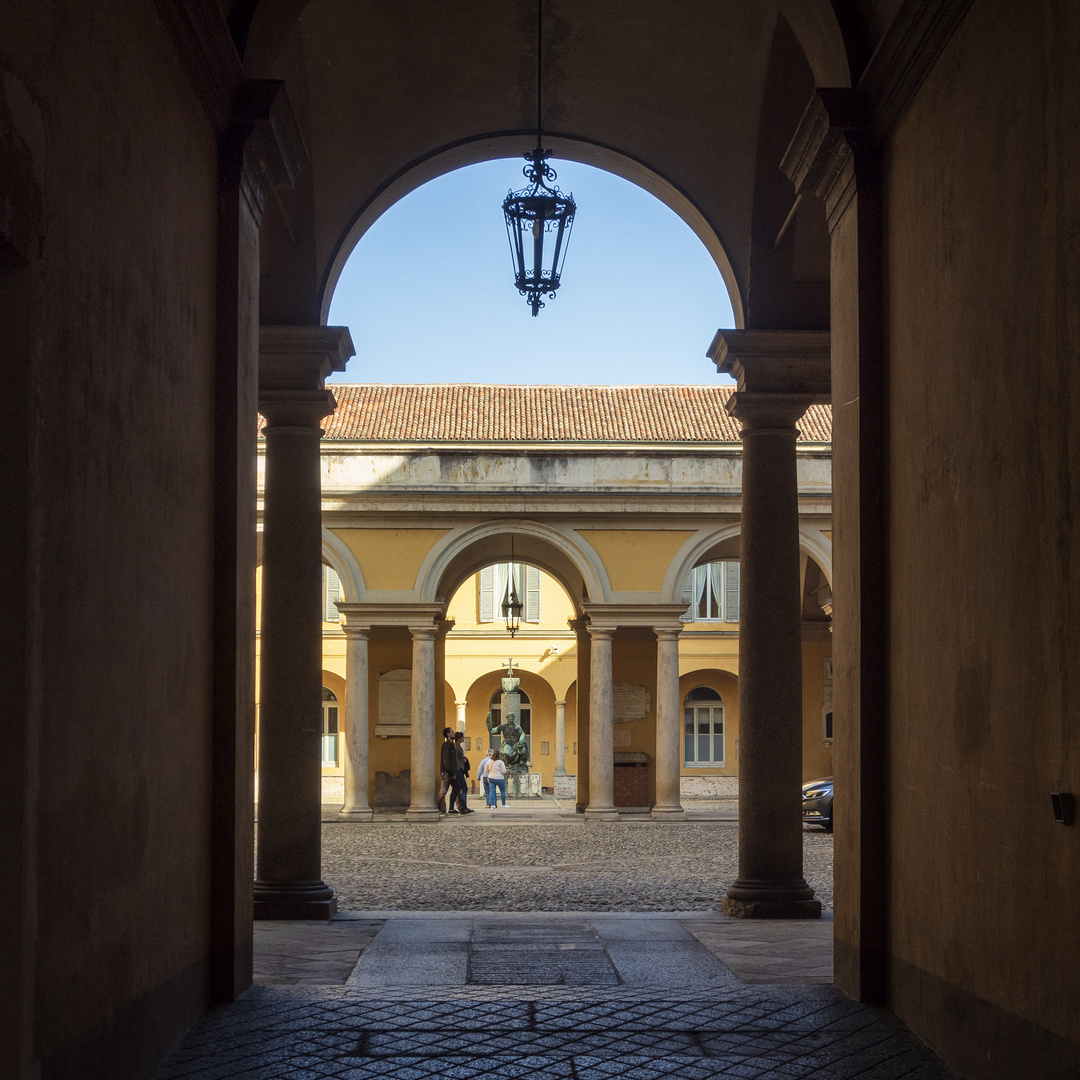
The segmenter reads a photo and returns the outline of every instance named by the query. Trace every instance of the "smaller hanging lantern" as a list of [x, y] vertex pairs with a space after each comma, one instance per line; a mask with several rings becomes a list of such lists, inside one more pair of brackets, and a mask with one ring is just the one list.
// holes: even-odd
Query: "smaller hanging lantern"
[[576, 210], [573, 195], [565, 195], [552, 185], [558, 176], [547, 162], [550, 151], [542, 149], [538, 141], [536, 149], [524, 157], [529, 164], [522, 171], [531, 182], [529, 187], [507, 195], [503, 207], [515, 273], [515, 284], [520, 294], [526, 297], [535, 318], [544, 305], [543, 298], [553, 299], [559, 286], [564, 261]]
[[512, 639], [519, 630], [523, 608], [523, 604], [516, 591], [514, 581], [513, 564], [511, 564], [507, 587], [502, 604], [502, 611], [507, 631]]

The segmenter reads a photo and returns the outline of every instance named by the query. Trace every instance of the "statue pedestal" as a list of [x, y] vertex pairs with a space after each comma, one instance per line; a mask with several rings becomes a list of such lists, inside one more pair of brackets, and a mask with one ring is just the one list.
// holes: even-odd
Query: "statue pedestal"
[[508, 773], [507, 778], [507, 796], [513, 798], [541, 798], [541, 773]]

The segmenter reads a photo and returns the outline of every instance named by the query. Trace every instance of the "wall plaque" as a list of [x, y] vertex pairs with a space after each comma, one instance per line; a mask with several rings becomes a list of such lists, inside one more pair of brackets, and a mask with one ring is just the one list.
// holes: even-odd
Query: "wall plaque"
[[406, 736], [410, 735], [411, 715], [411, 669], [395, 669], [384, 673], [378, 677], [378, 723], [375, 730], [375, 737]]
[[624, 750], [629, 749], [632, 744], [631, 732], [627, 729], [617, 729], [613, 731], [613, 748], [617, 750]]
[[644, 685], [621, 682], [614, 682], [612, 688], [612, 696], [613, 718], [615, 723], [625, 723], [646, 718], [650, 709], [650, 693]]

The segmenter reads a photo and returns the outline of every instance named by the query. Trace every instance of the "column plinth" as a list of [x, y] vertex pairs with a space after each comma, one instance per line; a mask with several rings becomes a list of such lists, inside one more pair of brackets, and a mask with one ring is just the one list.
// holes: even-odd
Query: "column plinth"
[[345, 792], [344, 803], [338, 815], [340, 820], [355, 821], [372, 821], [373, 812], [369, 799], [368, 779], [369, 767], [369, 693], [368, 638], [369, 628], [346, 625], [344, 631], [346, 638], [346, 697], [344, 714], [345, 756]]
[[434, 623], [408, 626], [413, 640], [412, 657], [411, 772], [411, 802], [406, 814], [406, 820], [413, 823], [438, 823], [440, 817], [436, 803], [438, 784], [438, 750], [436, 734], [435, 642], [438, 629]]
[[258, 919], [325, 919], [337, 909], [333, 892], [321, 878], [321, 830], [322, 538], [320, 474], [321, 420], [335, 409], [334, 397], [322, 384], [330, 370], [343, 370], [352, 348], [347, 329], [322, 327], [264, 327], [260, 333], [259, 410], [266, 419], [259, 734], [259, 800], [257, 824], [254, 914]]
[[613, 710], [612, 687], [612, 643], [614, 628], [590, 626], [591, 648], [590, 738], [589, 753], [589, 800], [584, 812], [586, 821], [608, 821], [619, 820], [613, 799]]
[[822, 908], [802, 875], [803, 846], [801, 813], [802, 751], [802, 690], [796, 424], [814, 398], [807, 394], [750, 393], [739, 390], [732, 397], [728, 409], [741, 422], [743, 449], [740, 634], [739, 874], [721, 903], [723, 913], [746, 918], [819, 918]]
[[681, 707], [679, 683], [678, 641], [682, 626], [653, 628], [657, 639], [656, 736], [656, 802], [651, 812], [652, 819], [660, 821], [685, 821], [685, 809], [681, 806], [680, 775]]

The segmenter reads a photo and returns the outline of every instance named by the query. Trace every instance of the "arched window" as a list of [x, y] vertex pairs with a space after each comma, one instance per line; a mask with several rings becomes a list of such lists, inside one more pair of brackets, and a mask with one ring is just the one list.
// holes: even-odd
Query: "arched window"
[[[518, 692], [521, 700], [521, 714], [518, 718], [518, 722], [523, 730], [529, 750], [529, 761], [532, 761], [531, 746], [531, 706], [529, 696], [519, 688]], [[501, 708], [502, 689], [498, 688], [492, 696], [489, 708], [493, 721], [497, 724], [502, 723]]]
[[339, 709], [338, 700], [333, 692], [324, 686], [322, 690], [322, 767], [335, 767], [339, 764], [338, 749], [338, 721]]
[[684, 762], [686, 766], [710, 766], [723, 765], [725, 760], [724, 731], [724, 704], [721, 695], [714, 689], [707, 687], [698, 687], [687, 695], [684, 702]]

